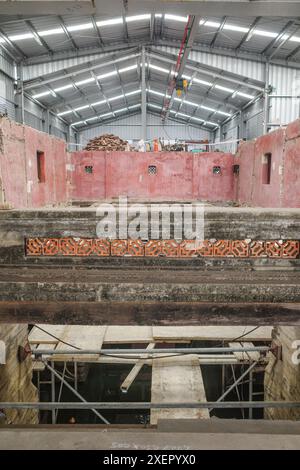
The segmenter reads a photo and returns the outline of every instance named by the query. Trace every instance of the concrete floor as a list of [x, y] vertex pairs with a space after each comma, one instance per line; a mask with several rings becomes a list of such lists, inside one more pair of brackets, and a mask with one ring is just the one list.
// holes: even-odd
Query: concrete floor
[[134, 429], [124, 430], [90, 429], [82, 430], [69, 427], [68, 429], [10, 429], [4, 428], [0, 429], [0, 450], [65, 450], [69, 449], [76, 450], [154, 450], [230, 450], [247, 450], [254, 449], [263, 450], [267, 449], [278, 450], [300, 450], [300, 434], [287, 434], [237, 433], [224, 433], [171, 432], [159, 432], [155, 430], [138, 430]]

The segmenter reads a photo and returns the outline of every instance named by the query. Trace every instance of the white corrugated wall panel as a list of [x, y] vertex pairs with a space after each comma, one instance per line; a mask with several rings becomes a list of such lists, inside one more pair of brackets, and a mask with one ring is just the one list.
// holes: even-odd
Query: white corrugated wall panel
[[[280, 95], [289, 95], [300, 96], [300, 70], [291, 68], [271, 65], [270, 68], [270, 73], [269, 82], [274, 88], [274, 92], [271, 94]], [[270, 98], [270, 116], [269, 121], [273, 124], [279, 124], [284, 125], [300, 117], [300, 98]]]
[[10, 119], [15, 119], [15, 115], [14, 94], [14, 84], [13, 80], [4, 74], [0, 72], [0, 113], [7, 114]]
[[[228, 57], [207, 52], [192, 51], [189, 57], [192, 60], [209, 66], [214, 67], [233, 73], [241, 75], [256, 80], [264, 81], [264, 64], [250, 60], [241, 59], [232, 57]], [[167, 46], [156, 47], [159, 50], [175, 54], [178, 54], [178, 48], [174, 48]]]
[[[164, 126], [160, 117], [152, 114], [147, 114], [147, 138], [150, 140], [157, 138], [163, 138], [169, 140], [183, 139], [184, 140], [199, 140], [206, 139], [210, 140], [211, 136], [210, 132], [197, 127], [189, 126], [183, 123], [168, 121]], [[139, 140], [141, 137], [141, 114], [139, 113], [110, 123], [80, 131], [80, 142], [84, 145], [91, 139], [105, 133], [111, 133], [129, 141], [132, 140]]]
[[51, 62], [47, 62], [39, 64], [34, 65], [24, 66], [23, 70], [23, 74], [24, 80], [28, 80], [45, 75], [55, 72], [61, 71], [84, 63], [93, 62], [99, 59], [111, 55], [108, 53], [106, 54], [92, 55], [88, 55], [81, 57], [77, 57], [65, 59], [58, 60]]

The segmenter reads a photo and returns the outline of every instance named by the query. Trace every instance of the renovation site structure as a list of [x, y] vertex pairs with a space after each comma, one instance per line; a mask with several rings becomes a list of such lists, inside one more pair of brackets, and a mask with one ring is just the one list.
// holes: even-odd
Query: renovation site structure
[[0, 450], [75, 449], [79, 450], [260, 449], [300, 449], [300, 2], [295, 0], [151, 1], [0, 1]]

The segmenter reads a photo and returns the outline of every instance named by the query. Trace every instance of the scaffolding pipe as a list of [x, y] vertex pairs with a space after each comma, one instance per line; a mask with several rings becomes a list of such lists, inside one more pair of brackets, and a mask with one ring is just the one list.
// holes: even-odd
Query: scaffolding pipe
[[[253, 372], [252, 370], [249, 374], [249, 401], [252, 401], [253, 399]], [[251, 408], [249, 408], [249, 419], [253, 419], [253, 412]]]
[[[49, 369], [51, 373], [51, 398], [52, 402], [55, 402], [56, 397], [55, 388], [55, 375], [53, 371], [54, 369], [54, 365], [52, 361], [51, 364], [51, 369], [49, 366]], [[53, 408], [51, 413], [52, 417], [52, 424], [55, 424], [56, 422], [56, 410]]]
[[[45, 365], [45, 367], [49, 369], [52, 374], [54, 375], [66, 385], [66, 387], [70, 389], [82, 402], [87, 403], [85, 399], [61, 376], [58, 372], [45, 361], [43, 361]], [[92, 408], [91, 408], [94, 413], [106, 424], [110, 424], [96, 409]]]
[[35, 356], [48, 355], [46, 356], [55, 355], [79, 355], [86, 354], [93, 355], [91, 354], [102, 355], [135, 355], [144, 354], [148, 355], [165, 354], [197, 354], [206, 353], [247, 352], [267, 352], [271, 350], [271, 348], [267, 346], [254, 346], [252, 347], [226, 347], [204, 348], [159, 348], [151, 350], [143, 349], [102, 349], [98, 350], [78, 349], [71, 350], [69, 349], [65, 350], [61, 349], [59, 351], [54, 349], [50, 350], [37, 349], [33, 349], [32, 352]]
[[239, 402], [218, 402], [214, 402], [170, 403], [133, 402], [54, 402], [0, 402], [0, 409], [31, 409], [50, 410], [54, 408], [57, 409], [74, 409], [79, 410], [100, 409], [104, 410], [121, 409], [160, 409], [175, 409], [180, 408], [184, 409], [191, 408], [200, 409], [207, 408], [230, 409], [249, 408], [253, 409], [264, 408], [289, 408], [293, 409], [300, 408], [300, 402], [270, 401], [265, 402], [261, 401], [255, 401], [251, 402], [247, 401]]
[[[230, 387], [221, 395], [217, 401], [217, 403], [222, 401], [238, 384], [242, 381], [244, 377], [248, 375], [255, 367], [257, 364], [257, 362], [254, 362], [250, 367], [246, 369], [246, 370]], [[213, 408], [209, 409], [210, 412], [216, 407], [214, 406]]]

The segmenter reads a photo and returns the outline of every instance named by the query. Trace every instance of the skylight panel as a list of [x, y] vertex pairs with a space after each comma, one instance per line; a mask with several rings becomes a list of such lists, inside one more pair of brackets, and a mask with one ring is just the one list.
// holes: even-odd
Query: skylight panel
[[221, 26], [221, 23], [217, 22], [209, 21], [205, 21], [204, 23], [204, 27], [205, 26], [211, 27], [218, 28]]
[[83, 110], [90, 108], [90, 107], [89, 103], [88, 105], [85, 105], [75, 108], [74, 109], [75, 112]]
[[149, 89], [148, 92], [155, 95], [163, 97], [166, 95], [164, 93]]
[[229, 93], [234, 93], [234, 90], [227, 87], [226, 87], [219, 85], [215, 85], [215, 88]]
[[256, 97], [254, 96], [243, 92], [239, 92], [238, 90], [237, 95], [250, 99], [252, 99]]
[[48, 95], [51, 94], [51, 91], [46, 91], [44, 92], [43, 92], [33, 95], [34, 100], [35, 99], [43, 97]]
[[249, 32], [249, 28], [245, 27], [238, 26], [229, 24], [225, 24], [223, 28], [224, 30], [228, 30], [233, 31], [246, 33]]
[[190, 118], [191, 116], [181, 112], [178, 112], [175, 114], [183, 117]]
[[153, 108], [161, 110], [162, 109], [161, 106], [151, 103], [148, 103], [148, 107], [149, 106]]
[[290, 39], [290, 41], [295, 42], [300, 42], [300, 36], [292, 36]]
[[69, 26], [66, 27], [69, 32], [78, 31], [86, 30], [89, 29], [93, 29], [93, 24], [91, 23], [84, 23], [86, 24], [81, 24], [77, 25]]
[[134, 65], [119, 69], [119, 73], [124, 73], [132, 70], [137, 69], [137, 65], [135, 63]]
[[74, 83], [78, 86], [86, 84], [93, 82], [95, 82], [95, 79], [92, 77], [85, 79]]
[[193, 78], [193, 82], [207, 86], [211, 86], [214, 84], [210, 82], [208, 82], [206, 81], [201, 79], [195, 78]]
[[102, 79], [117, 75], [117, 71], [114, 71], [110, 72], [100, 75], [97, 76], [98, 79]]
[[9, 36], [9, 39], [12, 41], [24, 40], [29, 39], [33, 39], [34, 37], [35, 36], [31, 33], [24, 33], [22, 34], [21, 34]]
[[69, 85], [62, 86], [54, 89], [55, 92], [59, 92], [69, 89], [74, 88], [73, 84], [67, 84]]
[[149, 68], [155, 70], [159, 71], [163, 73], [169, 74], [170, 71], [167, 69], [157, 66], [153, 64], [149, 64]]
[[64, 32], [62, 28], [60, 27], [58, 28], [56, 28], [48, 30], [38, 31], [39, 36], [44, 37], [59, 34], [63, 34]]
[[151, 14], [143, 14], [141, 15], [127, 16], [126, 19], [127, 24], [129, 22], [139, 21], [146, 20], [150, 20], [151, 16]]
[[125, 94], [126, 97], [141, 93], [141, 90], [139, 90], [141, 89], [137, 90], [126, 93]]
[[109, 102], [114, 101], [121, 99], [122, 99], [124, 98], [124, 94], [119, 95], [114, 97], [112, 97], [108, 99]]
[[265, 37], [276, 38], [278, 35], [278, 33], [267, 31], [256, 29], [255, 29], [253, 33], [253, 35], [256, 35]]
[[91, 106], [96, 106], [101, 105], [106, 103], [106, 100], [100, 100], [102, 101], [98, 101], [91, 104]]
[[167, 20], [169, 20], [176, 21], [186, 23], [188, 19], [188, 16], [182, 16], [170, 14], [165, 14], [165, 17], [163, 17]]
[[121, 17], [116, 17], [118, 18], [107, 19], [109, 20], [98, 21], [96, 22], [97, 26], [101, 27], [117, 25], [118, 24], [123, 24], [123, 18]]

